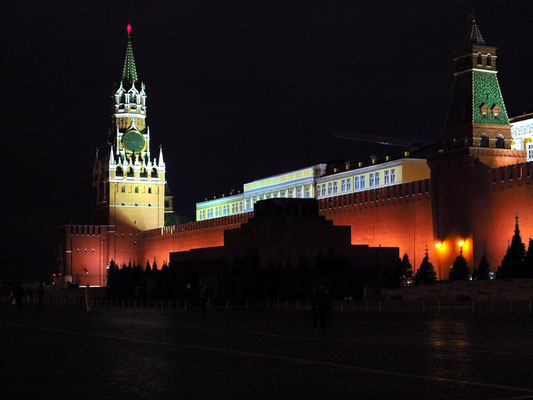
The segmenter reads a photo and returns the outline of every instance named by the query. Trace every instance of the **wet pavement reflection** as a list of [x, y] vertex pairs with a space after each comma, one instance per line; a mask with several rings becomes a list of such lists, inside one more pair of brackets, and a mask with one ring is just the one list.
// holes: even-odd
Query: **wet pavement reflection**
[[80, 308], [64, 306], [49, 307], [41, 312], [30, 307], [18, 312], [7, 306], [0, 306], [1, 353], [5, 361], [0, 368], [0, 382], [10, 398], [68, 398], [159, 399], [183, 397], [192, 398], [233, 398], [268, 399], [345, 398], [350, 395], [365, 398], [533, 398], [533, 321], [530, 316], [448, 315], [413, 313], [333, 313], [333, 329], [323, 331], [312, 329], [312, 316], [307, 313], [263, 309], [217, 310], [210, 319], [201, 318], [199, 311], [105, 308], [89, 313]]

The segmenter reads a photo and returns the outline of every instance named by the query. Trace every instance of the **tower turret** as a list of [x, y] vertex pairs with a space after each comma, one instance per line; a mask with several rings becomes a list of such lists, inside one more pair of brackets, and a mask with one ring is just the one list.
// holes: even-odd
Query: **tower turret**
[[164, 226], [165, 165], [161, 153], [159, 165], [155, 165], [150, 162], [150, 131], [146, 123], [147, 114], [145, 85], [140, 81], [133, 54], [131, 35], [131, 25], [127, 25], [128, 34], [126, 52], [121, 80], [113, 95], [113, 125], [109, 142], [109, 155], [107, 159], [97, 158], [93, 172], [93, 187], [95, 191], [95, 222], [100, 224], [114, 225], [117, 231], [138, 230], [146, 230]]
[[497, 77], [496, 60], [497, 62], [496, 47], [487, 45], [474, 19], [464, 42], [455, 52], [454, 57], [455, 67], [453, 92], [446, 122], [445, 135], [445, 141], [456, 147], [464, 146], [509, 149], [511, 144], [511, 128]]

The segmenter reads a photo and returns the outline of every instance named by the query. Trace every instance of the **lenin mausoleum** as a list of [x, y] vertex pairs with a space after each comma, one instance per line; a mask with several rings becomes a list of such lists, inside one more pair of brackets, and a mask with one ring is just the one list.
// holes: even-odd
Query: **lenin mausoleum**
[[[66, 225], [58, 228], [59, 270], [64, 280], [81, 285], [104, 286], [110, 261], [120, 265], [132, 263], [143, 265], [155, 259], [160, 267], [179, 252], [187, 252], [177, 258], [191, 258], [199, 249], [223, 247], [226, 239], [241, 237], [230, 232], [246, 227], [252, 221], [257, 202], [271, 203], [275, 198], [316, 199], [319, 215], [331, 225], [345, 228], [353, 246], [367, 245], [371, 248], [399, 248], [399, 255], [407, 253], [416, 271], [427, 251], [440, 280], [447, 280], [451, 265], [461, 250], [471, 267], [477, 266], [484, 253], [493, 267], [499, 265], [506, 251], [518, 215], [522, 237], [533, 237], [533, 112], [512, 117], [508, 114], [498, 80], [497, 69], [498, 63], [497, 48], [486, 43], [474, 20], [466, 37], [454, 53], [454, 84], [441, 144], [410, 149], [396, 156], [373, 157], [363, 162], [328, 163], [310, 166], [244, 183], [241, 190], [196, 204], [196, 222], [166, 226], [164, 217], [172, 212], [172, 198], [167, 190], [166, 169], [162, 148], [152, 152], [150, 128], [147, 124], [147, 91], [136, 70], [129, 27], [126, 54], [121, 81], [113, 93], [113, 121], [105, 154], [97, 153], [93, 168], [94, 225]], [[292, 252], [283, 250], [286, 258], [293, 257]]]

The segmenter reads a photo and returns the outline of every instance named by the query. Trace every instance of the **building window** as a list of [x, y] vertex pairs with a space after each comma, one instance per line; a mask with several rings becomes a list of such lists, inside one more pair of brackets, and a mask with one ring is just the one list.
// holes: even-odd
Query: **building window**
[[361, 176], [360, 183], [360, 188], [363, 189], [365, 188], [365, 176], [363, 176], [365, 175]]
[[215, 215], [216, 217], [220, 217], [221, 212], [221, 208], [220, 207], [216, 207], [215, 211]]
[[303, 189], [299, 188], [297, 190], [297, 196], [298, 198], [302, 198], [302, 190]]
[[239, 212], [242, 213], [243, 209], [242, 211], [243, 206], [243, 202], [242, 201], [238, 203], [239, 207]]
[[480, 110], [482, 119], [487, 119], [488, 117], [489, 112], [489, 108], [487, 104], [486, 105], [485, 103], [481, 105]]
[[360, 186], [360, 182], [359, 182], [360, 180], [358, 176], [356, 178], [355, 176], [354, 185], [354, 189], [357, 190], [358, 190]]
[[478, 65], [482, 65], [482, 56], [483, 55], [479, 54], [477, 56], [477, 63]]
[[211, 208], [207, 210], [207, 218], [209, 219], [213, 218], [213, 209]]
[[125, 193], [125, 186], [122, 186], [121, 188], [121, 192], [124, 193]]
[[329, 182], [328, 185], [328, 195], [331, 195], [333, 191], [333, 187], [332, 182]]
[[137, 185], [135, 188], [135, 193], [139, 193], [139, 188]]
[[390, 171], [386, 170], [384, 172], [384, 184], [389, 184], [389, 172]]
[[338, 186], [336, 181], [334, 182], [333, 183], [333, 192], [335, 195], [338, 191]]
[[527, 142], [527, 157], [528, 161], [533, 161], [533, 142], [529, 142], [528, 144]]
[[320, 196], [321, 192], [321, 185], [317, 185], [316, 189], [317, 195], [317, 197]]
[[500, 107], [498, 105], [494, 105], [492, 108], [492, 115], [493, 119], [497, 119], [498, 120], [500, 119], [501, 111]]
[[348, 192], [351, 191], [351, 178], [347, 179], [346, 180], [346, 189]]
[[148, 187], [148, 194], [151, 194], [152, 192], [152, 188], [150, 187]]
[[375, 185], [378, 186], [380, 185], [380, 172], [376, 172], [375, 175]]
[[291, 188], [288, 192], [288, 196], [289, 198], [293, 198], [293, 191]]
[[346, 190], [346, 184], [344, 179], [342, 180], [341, 181], [341, 192], [345, 192]]
[[249, 210], [250, 208], [250, 199], [248, 199], [250, 198], [246, 199], [246, 210]]
[[502, 135], [498, 135], [496, 139], [496, 148], [503, 149], [505, 148], [505, 141], [503, 136]]
[[391, 183], [395, 183], [396, 182], [396, 178], [395, 169], [391, 169], [390, 174], [390, 181]]
[[492, 65], [491, 60], [491, 55], [489, 55], [491, 54], [487, 55], [486, 61], [486, 65], [489, 69], [492, 66], [491, 63]]
[[307, 186], [305, 188], [305, 198], [309, 198], [310, 196], [310, 188], [311, 187]]
[[375, 174], [371, 173], [369, 175], [369, 187], [373, 187], [374, 185], [374, 175]]
[[325, 196], [326, 194], [326, 186], [324, 183], [322, 186], [322, 196]]

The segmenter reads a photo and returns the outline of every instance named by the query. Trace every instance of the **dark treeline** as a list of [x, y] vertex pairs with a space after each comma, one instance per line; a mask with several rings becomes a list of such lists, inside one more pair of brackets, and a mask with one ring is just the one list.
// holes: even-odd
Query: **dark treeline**
[[152, 266], [148, 260], [144, 268], [139, 265], [134, 264], [124, 265], [120, 268], [111, 260], [108, 270], [107, 277], [107, 297], [114, 298], [128, 299], [135, 298], [148, 298], [169, 299], [182, 298], [185, 294], [183, 289], [185, 285], [179, 277], [174, 269], [165, 264], [159, 269], [155, 261]]

